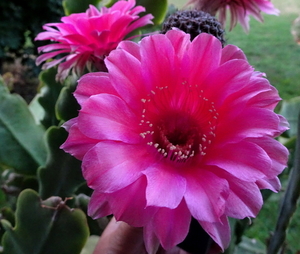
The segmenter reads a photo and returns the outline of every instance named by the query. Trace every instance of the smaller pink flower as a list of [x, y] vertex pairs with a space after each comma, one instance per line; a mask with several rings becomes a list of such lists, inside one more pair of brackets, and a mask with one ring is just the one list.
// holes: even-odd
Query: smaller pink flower
[[279, 10], [274, 7], [272, 3], [268, 0], [190, 0], [187, 4], [195, 4], [196, 8], [214, 15], [218, 12], [218, 16], [219, 20], [224, 26], [226, 21], [226, 13], [228, 9], [231, 16], [230, 26], [230, 30], [237, 25], [238, 21], [247, 33], [249, 30], [249, 16], [252, 15], [256, 19], [261, 22], [263, 22], [263, 18], [260, 12], [264, 12], [268, 14], [279, 15]]
[[36, 63], [38, 65], [47, 60], [59, 56], [58, 59], [48, 62], [43, 65], [43, 69], [48, 69], [58, 64], [58, 73], [56, 78], [59, 80], [65, 80], [72, 68], [76, 75], [81, 75], [86, 67], [90, 70], [106, 71], [104, 62], [104, 58], [130, 33], [136, 29], [152, 23], [153, 16], [149, 14], [139, 18], [138, 14], [145, 11], [145, 8], [141, 6], [134, 7], [136, 3], [135, 0], [130, 0], [126, 1], [122, 0], [116, 3], [110, 8], [103, 7], [99, 10], [94, 6], [90, 5], [89, 9], [84, 13], [80, 13], [72, 14], [61, 19], [62, 23], [49, 23], [42, 26], [46, 31], [39, 33], [34, 40], [50, 40], [57, 43], [50, 44], [38, 48], [39, 53], [45, 53], [37, 58]]

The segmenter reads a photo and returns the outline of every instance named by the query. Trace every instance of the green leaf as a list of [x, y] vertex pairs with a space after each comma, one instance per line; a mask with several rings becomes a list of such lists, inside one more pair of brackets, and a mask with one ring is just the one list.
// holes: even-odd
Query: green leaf
[[66, 121], [70, 119], [78, 116], [78, 112], [80, 108], [79, 104], [78, 103], [73, 94], [77, 86], [77, 82], [78, 81], [69, 79], [65, 84], [64, 88], [62, 89], [55, 105], [56, 115], [59, 120]]
[[85, 214], [79, 209], [70, 209], [59, 197], [53, 197], [45, 202], [42, 202], [35, 191], [28, 189], [20, 194], [17, 204], [16, 217], [16, 225], [13, 229], [8, 222], [2, 220], [2, 225], [6, 230], [2, 240], [2, 243], [4, 250], [3, 254], [51, 254], [55, 253], [64, 254], [79, 254], [81, 251], [89, 235], [89, 231], [87, 226]]
[[53, 126], [47, 131], [47, 135], [46, 137], [49, 151], [49, 155], [47, 159], [46, 165], [38, 169], [38, 176], [40, 187], [40, 194], [43, 199], [47, 198], [51, 196], [59, 196], [63, 198], [67, 197], [71, 197], [79, 186], [84, 183], [81, 171], [81, 162], [69, 154], [65, 153], [62, 149], [59, 148], [66, 139], [68, 135], [66, 131], [62, 128]]
[[44, 109], [38, 101], [41, 95], [42, 94], [37, 94], [32, 100], [29, 105], [29, 109], [35, 120], [37, 124], [42, 124], [42, 120], [44, 119], [45, 115], [45, 111]]
[[96, 246], [98, 241], [99, 241], [99, 236], [93, 235], [91, 235], [88, 239], [88, 240], [81, 253], [79, 254], [92, 254]]
[[282, 106], [280, 111], [279, 114], [283, 115], [288, 121], [290, 125], [290, 129], [286, 132], [289, 138], [297, 135], [297, 130], [298, 116], [300, 112], [300, 96], [288, 100], [284, 100], [282, 103]]
[[[163, 22], [168, 9], [168, 1], [166, 0], [137, 0], [135, 5], [139, 5], [145, 7], [146, 11], [145, 13], [142, 13], [143, 15], [148, 14], [152, 14], [154, 17], [154, 19], [152, 20], [155, 26], [156, 25], [161, 24]], [[119, 0], [111, 0], [107, 5], [107, 7], [111, 7], [112, 5], [118, 1]]]
[[157, 25], [162, 23], [163, 22], [168, 9], [168, 1], [166, 0], [137, 0], [137, 5], [140, 5], [146, 8], [146, 13], [151, 13], [154, 17], [153, 21], [154, 25]]
[[18, 95], [9, 93], [8, 89], [4, 85], [2, 79], [0, 79], [0, 138], [1, 142], [0, 151], [0, 163], [15, 169], [18, 172], [25, 174], [34, 174], [39, 166], [44, 165], [46, 158], [46, 150], [45, 143], [43, 138], [45, 131], [43, 127], [36, 124], [35, 120], [28, 108], [28, 106], [24, 100]]
[[64, 11], [66, 15], [69, 15], [73, 13], [79, 13], [84, 12], [88, 9], [89, 5], [93, 5], [97, 6], [100, 1], [101, 0], [63, 0], [63, 5]]
[[[44, 110], [44, 117], [41, 121], [42, 124], [47, 128], [54, 125], [58, 125], [59, 122], [55, 114], [55, 105], [60, 93], [61, 89], [63, 88], [62, 84], [59, 83], [55, 81], [55, 77], [57, 72], [57, 68], [51, 68], [49, 69], [41, 72], [39, 78], [41, 82], [41, 90], [38, 96], [37, 100]], [[38, 110], [37, 106], [35, 106], [36, 110]]]

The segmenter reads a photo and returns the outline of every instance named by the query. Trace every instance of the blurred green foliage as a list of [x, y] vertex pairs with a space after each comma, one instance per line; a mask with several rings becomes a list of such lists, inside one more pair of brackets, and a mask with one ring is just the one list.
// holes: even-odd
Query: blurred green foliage
[[[25, 53], [31, 53], [35, 52], [40, 43], [34, 41], [35, 36], [42, 31], [42, 27], [45, 23], [54, 22], [58, 22], [64, 14], [62, 6], [62, 0], [32, 0], [28, 1], [18, 0], [11, 0], [7, 1], [0, 1], [0, 59], [7, 58], [7, 53], [14, 54], [20, 56]], [[34, 44], [29, 47], [31, 43]]]

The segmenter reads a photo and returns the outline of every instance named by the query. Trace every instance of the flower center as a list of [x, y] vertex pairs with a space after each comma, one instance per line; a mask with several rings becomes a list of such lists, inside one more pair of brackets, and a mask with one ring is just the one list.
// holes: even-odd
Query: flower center
[[147, 145], [154, 147], [163, 157], [177, 163], [185, 162], [195, 156], [205, 156], [210, 145], [215, 137], [215, 131], [218, 119], [218, 114], [212, 102], [204, 96], [204, 91], [200, 90], [196, 87], [186, 86], [183, 82], [180, 92], [173, 93], [166, 87], [158, 89], [152, 92], [147, 99], [141, 99], [145, 106], [142, 112], [140, 124], [142, 131], [140, 135], [144, 138]]
[[180, 113], [169, 113], [168, 116], [164, 117], [156, 123], [156, 130], [153, 137], [155, 144], [158, 144], [157, 148], [162, 152], [164, 156], [168, 158], [172, 161], [181, 162], [185, 162], [188, 158], [192, 157], [200, 151], [198, 146], [200, 137], [200, 131], [197, 125], [190, 116], [185, 115]]

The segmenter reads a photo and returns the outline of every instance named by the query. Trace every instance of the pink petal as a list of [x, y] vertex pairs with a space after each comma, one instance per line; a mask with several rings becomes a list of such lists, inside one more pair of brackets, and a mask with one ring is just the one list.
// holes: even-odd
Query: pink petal
[[80, 112], [78, 125], [83, 134], [93, 139], [104, 140], [109, 140], [120, 141], [133, 144], [141, 141], [139, 126], [139, 120], [137, 117], [125, 103], [125, 102], [118, 97], [110, 94], [99, 94], [90, 97], [84, 104]]
[[259, 189], [255, 183], [247, 182], [241, 180], [231, 175], [225, 171], [214, 167], [215, 168], [210, 169], [215, 172], [218, 176], [227, 180], [229, 185], [229, 195], [226, 201], [226, 207], [225, 214], [230, 217], [241, 219], [248, 217], [255, 217], [258, 213], [262, 206], [263, 202], [261, 194]]
[[154, 227], [153, 222], [152, 224], [151, 221], [148, 224], [147, 223], [143, 229], [144, 240], [146, 249], [148, 254], [156, 254], [160, 246], [160, 242], [154, 231]]
[[167, 86], [176, 82], [176, 77], [178, 73], [176, 70], [175, 54], [173, 46], [170, 41], [167, 37], [161, 34], [158, 34], [144, 38], [141, 42], [141, 47], [142, 67], [144, 78], [146, 85], [149, 89], [153, 89], [158, 86], [158, 87]]
[[221, 178], [214, 174], [206, 170], [198, 169], [193, 169], [194, 172], [191, 172], [187, 177], [187, 188], [186, 192], [184, 196], [188, 207], [193, 217], [198, 220], [210, 222], [217, 222], [220, 220], [220, 216], [224, 213], [225, 209], [225, 204], [227, 197], [229, 193], [228, 184], [226, 180]]
[[[253, 68], [246, 61], [238, 59], [234, 59], [224, 63], [224, 64], [209, 73], [206, 78], [203, 82], [203, 86], [201, 87], [205, 92], [205, 96], [215, 103], [218, 108], [229, 95], [234, 93], [238, 91], [247, 85], [251, 76], [253, 72]], [[218, 89], [218, 93], [214, 92]]]
[[[67, 50], [60, 50], [62, 51], [57, 51], [49, 53], [47, 53], [43, 54], [38, 57], [37, 56], [36, 63], [37, 65], [41, 64], [41, 63], [58, 55], [61, 53], [66, 53], [69, 51]], [[59, 58], [61, 59], [55, 61], [57, 62], [55, 63], [63, 61], [64, 58]]]
[[[206, 156], [206, 163], [210, 165], [214, 165], [225, 170], [234, 176], [244, 181], [253, 182], [268, 175], [271, 175], [269, 171], [272, 165], [271, 160], [266, 152], [259, 146], [254, 143], [249, 142], [245, 141], [242, 141], [236, 144], [226, 144], [224, 147], [214, 148], [211, 155]], [[216, 153], [219, 156], [215, 156]]]
[[250, 141], [258, 145], [263, 149], [264, 149], [270, 158], [272, 162], [272, 166], [269, 170], [269, 178], [272, 178], [282, 173], [282, 172], [287, 166], [287, 162], [289, 153], [286, 147], [273, 138], [267, 137], [262, 137], [260, 138], [255, 138], [247, 139]]
[[140, 50], [140, 48], [138, 44], [134, 42], [130, 41], [123, 41], [119, 43], [118, 48], [120, 48], [126, 51], [134, 57], [138, 59], [140, 61], [141, 61]]
[[245, 138], [250, 137], [256, 138], [261, 137], [266, 135], [274, 137], [278, 134], [278, 130], [280, 122], [278, 116], [271, 111], [266, 109], [256, 108], [244, 108], [242, 112], [237, 115], [234, 114], [238, 112], [231, 111], [223, 112], [219, 111], [219, 125], [216, 132], [216, 140], [218, 140], [218, 143], [231, 142], [237, 142]]
[[231, 235], [230, 230], [230, 225], [229, 225], [227, 217], [224, 214], [220, 219], [222, 220], [219, 222], [212, 223], [204, 221], [199, 221], [199, 222], [202, 227], [210, 236], [221, 248], [224, 251], [228, 246], [230, 242]]
[[154, 230], [164, 249], [169, 251], [170, 249], [184, 240], [188, 233], [191, 220], [191, 215], [184, 201], [182, 201], [177, 208], [173, 209], [165, 208], [160, 208], [155, 215], [153, 221], [152, 220]]
[[257, 186], [261, 189], [269, 189], [273, 191], [274, 192], [279, 192], [279, 191], [281, 188], [281, 184], [279, 179], [277, 178], [279, 177], [276, 177], [272, 179], [260, 179], [256, 182]]
[[140, 18], [134, 22], [129, 25], [127, 31], [129, 33], [140, 27], [142, 27], [149, 24], [153, 24], [154, 23], [150, 20], [154, 18], [155, 17], [151, 14], [148, 14]]
[[247, 59], [245, 55], [241, 49], [236, 46], [232, 45], [228, 45], [224, 47], [222, 51], [222, 56], [220, 64], [223, 64], [228, 61], [235, 59], [247, 60]]
[[67, 140], [62, 144], [60, 148], [71, 154], [73, 156], [80, 160], [82, 160], [84, 156], [92, 147], [96, 145], [99, 141], [94, 139], [91, 139], [82, 134], [78, 128], [77, 123], [75, 123], [69, 128], [68, 129], [69, 134]]
[[191, 43], [190, 39], [190, 35], [185, 33], [181, 31], [177, 31], [171, 30], [166, 33], [166, 37], [168, 37], [174, 48], [176, 52], [176, 56], [178, 57], [178, 60], [183, 58], [188, 48]]
[[96, 73], [91, 73], [87, 74], [80, 78], [77, 88], [74, 94], [75, 97], [81, 106], [90, 96], [102, 93], [106, 93], [114, 95], [117, 95], [117, 93], [111, 84], [109, 77], [107, 73], [100, 72]]
[[[103, 142], [105, 141], [99, 143], [89, 150], [83, 159], [82, 168], [84, 177], [87, 181], [89, 187], [95, 190], [102, 192], [111, 193], [126, 187], [134, 182], [142, 176], [142, 172], [152, 162], [147, 159], [147, 155], [145, 149], [137, 145], [129, 145], [118, 142]], [[136, 158], [144, 158], [144, 160], [137, 161]]]
[[266, 79], [262, 77], [253, 77], [251, 83], [255, 84], [260, 85], [264, 82], [266, 87], [268, 83], [269, 85], [269, 89], [264, 91], [263, 90], [259, 93], [258, 93], [249, 100], [248, 104], [252, 106], [267, 108], [267, 109], [274, 110], [278, 103], [281, 99], [278, 94], [278, 92], [276, 88], [272, 87]]
[[[114, 73], [110, 77], [110, 78], [114, 87], [118, 94], [122, 94], [122, 97], [125, 101], [133, 106], [138, 107], [137, 102], [139, 103], [142, 96], [147, 94], [145, 88], [142, 84], [144, 84], [144, 81], [142, 77], [141, 69], [141, 65], [140, 61], [131, 54], [125, 51], [117, 49], [110, 54], [105, 60], [105, 63], [110, 73]], [[136, 71], [129, 71], [134, 70]]]
[[147, 178], [147, 185], [146, 192], [147, 206], [167, 207], [172, 209], [177, 207], [180, 203], [186, 190], [186, 180], [171, 167], [168, 165], [154, 165], [148, 168], [144, 173]]
[[202, 84], [207, 76], [215, 69], [219, 66], [221, 58], [221, 54], [222, 46], [220, 41], [215, 37], [205, 33], [202, 33], [195, 38], [188, 49], [187, 54], [190, 60], [190, 65], [186, 67], [186, 74], [188, 78], [190, 84]]
[[146, 207], [145, 190], [146, 184], [147, 186], [145, 177], [140, 177], [137, 181], [130, 185], [125, 188], [113, 193], [107, 194], [110, 201], [110, 205], [113, 212], [117, 220], [124, 221], [132, 226], [137, 227], [142, 227], [149, 223], [156, 212], [158, 208], [152, 207]]
[[109, 203], [107, 198], [107, 194], [95, 191], [94, 191], [91, 197], [88, 207], [88, 215], [94, 219], [98, 219], [108, 215], [112, 214], [112, 211]]

